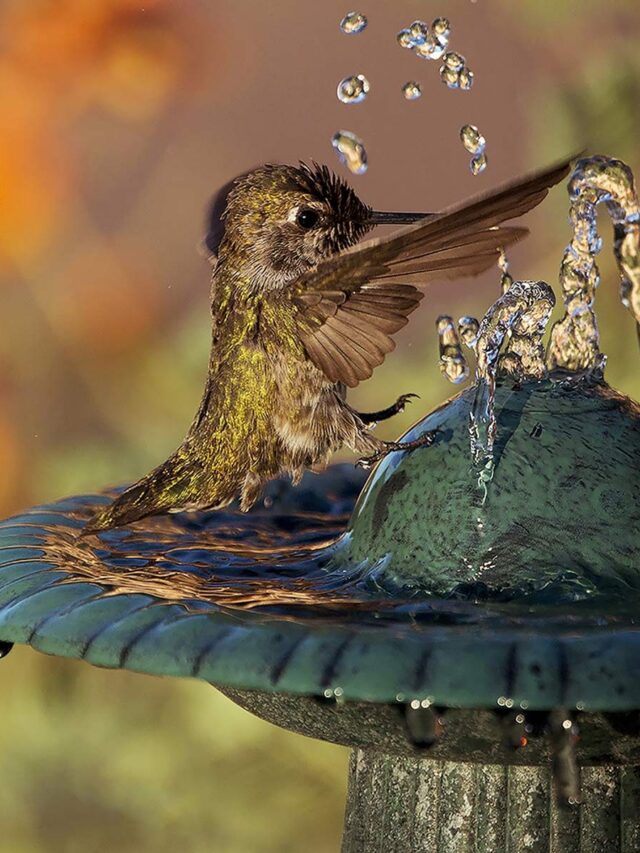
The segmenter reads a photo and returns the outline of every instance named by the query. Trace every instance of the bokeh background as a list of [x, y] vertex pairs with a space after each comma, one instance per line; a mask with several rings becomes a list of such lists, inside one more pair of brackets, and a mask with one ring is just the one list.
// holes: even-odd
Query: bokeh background
[[[206, 203], [215, 188], [258, 162], [315, 159], [335, 165], [329, 138], [340, 127], [362, 134], [369, 149], [370, 172], [352, 181], [366, 202], [386, 209], [436, 209], [520, 172], [581, 148], [619, 156], [640, 167], [640, 5], [636, 2], [513, 0], [368, 0], [359, 6], [371, 22], [365, 34], [347, 38], [337, 28], [347, 6], [334, 0], [1, 0], [0, 22], [0, 516], [70, 493], [132, 480], [165, 457], [179, 442], [199, 401], [209, 348], [207, 263], [198, 251]], [[221, 853], [319, 853], [338, 849], [344, 796], [347, 750], [287, 734], [242, 712], [205, 684], [102, 671], [17, 648], [0, 666], [0, 852], [212, 850]], [[380, 432], [390, 438], [453, 390], [438, 373], [434, 320], [439, 312], [482, 314], [497, 295], [497, 272], [477, 280], [436, 286], [400, 336], [395, 354], [351, 396], [361, 408], [379, 408], [402, 391], [418, 392], [422, 400]], [[605, 239], [598, 307], [610, 382], [639, 398], [640, 378], [631, 317], [619, 306], [608, 228], [603, 216]], [[465, 55], [477, 78], [472, 93], [449, 91], [439, 81], [436, 63], [423, 62], [395, 45], [394, 34], [418, 16], [428, 21], [443, 13], [452, 19], [452, 47]], [[510, 256], [515, 277], [557, 281], [557, 266], [568, 237], [566, 192], [559, 187], [529, 220], [533, 235]], [[457, 132], [466, 121], [477, 124], [488, 139], [489, 168], [474, 179]], [[352, 108], [338, 103], [334, 89], [342, 75], [365, 72], [373, 85], [367, 102]], [[404, 102], [399, 87], [413, 77], [425, 87], [421, 101]]]

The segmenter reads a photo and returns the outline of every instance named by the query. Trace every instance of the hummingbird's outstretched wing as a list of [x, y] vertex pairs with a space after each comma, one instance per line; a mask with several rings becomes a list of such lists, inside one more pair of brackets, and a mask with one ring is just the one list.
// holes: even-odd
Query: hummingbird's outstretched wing
[[292, 298], [297, 310], [298, 333], [309, 359], [333, 382], [343, 382], [352, 387], [368, 377], [395, 345], [390, 336], [401, 328], [424, 295], [406, 279], [419, 284], [481, 273], [497, 261], [497, 251], [525, 237], [529, 230], [518, 227], [498, 227], [500, 223], [518, 217], [535, 207], [545, 198], [549, 189], [567, 175], [572, 160], [566, 160], [550, 168], [533, 173], [467, 200], [421, 222], [404, 228], [385, 239], [368, 241], [323, 262], [296, 282]]

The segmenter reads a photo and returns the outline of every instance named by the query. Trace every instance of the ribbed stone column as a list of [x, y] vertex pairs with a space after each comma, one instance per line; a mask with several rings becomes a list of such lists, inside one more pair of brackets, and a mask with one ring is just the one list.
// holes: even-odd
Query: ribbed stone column
[[342, 853], [638, 853], [640, 849], [640, 767], [586, 767], [581, 770], [582, 804], [576, 807], [560, 808], [556, 803], [550, 770], [545, 766], [506, 766], [467, 764], [392, 756], [365, 750], [354, 750], [351, 755], [349, 783]]

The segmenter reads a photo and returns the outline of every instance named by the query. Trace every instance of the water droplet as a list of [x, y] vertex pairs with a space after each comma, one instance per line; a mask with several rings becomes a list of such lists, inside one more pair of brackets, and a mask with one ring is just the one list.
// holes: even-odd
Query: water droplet
[[460, 54], [452, 51], [446, 53], [444, 57], [444, 67], [452, 71], [460, 71], [465, 65], [465, 58]]
[[450, 69], [443, 65], [440, 69], [440, 76], [442, 81], [448, 88], [453, 89], [459, 88], [459, 75], [458, 71]]
[[410, 100], [415, 100], [421, 97], [422, 93], [422, 89], [420, 84], [415, 81], [408, 81], [403, 85], [402, 90], [405, 99]]
[[476, 318], [469, 316], [462, 316], [458, 322], [458, 332], [461, 340], [469, 349], [475, 349], [476, 340], [479, 327], [479, 323]]
[[474, 80], [474, 73], [469, 69], [465, 67], [459, 72], [458, 77], [459, 88], [464, 91], [468, 91], [472, 88]]
[[337, 97], [342, 103], [349, 104], [356, 104], [362, 102], [366, 97], [369, 91], [370, 85], [368, 80], [363, 74], [344, 77], [337, 86]]
[[368, 22], [366, 16], [356, 11], [352, 11], [347, 13], [340, 23], [340, 29], [347, 34], [357, 34], [363, 31], [366, 27]]
[[363, 174], [368, 168], [367, 154], [362, 140], [355, 134], [349, 131], [341, 130], [336, 132], [332, 138], [332, 144], [341, 162], [354, 174]]
[[411, 49], [415, 46], [412, 35], [409, 29], [405, 28], [397, 33], [396, 38], [397, 41], [400, 46], [406, 49]]
[[414, 51], [417, 56], [423, 59], [434, 60], [440, 59], [444, 54], [447, 48], [439, 42], [436, 37], [431, 34], [430, 33], [423, 45], [416, 46]]
[[414, 46], [416, 47], [425, 43], [429, 32], [427, 24], [419, 20], [417, 20], [412, 23], [408, 29]]
[[465, 358], [462, 353], [457, 331], [452, 318], [446, 314], [437, 318], [436, 325], [439, 341], [439, 349], [440, 357], [439, 362], [440, 370], [447, 379], [456, 385], [462, 382], [469, 376], [469, 369]]
[[460, 138], [466, 150], [473, 155], [483, 154], [487, 142], [476, 126], [469, 124], [464, 124], [460, 131]]
[[488, 162], [486, 154], [482, 153], [474, 157], [470, 162], [470, 170], [475, 177], [485, 170]]
[[451, 31], [449, 20], [443, 17], [439, 17], [432, 22], [431, 29], [437, 40], [445, 47], [447, 46], [450, 39]]
[[509, 263], [505, 252], [502, 249], [499, 254], [497, 264], [501, 274], [500, 280], [501, 290], [503, 294], [508, 290], [513, 283], [513, 280], [509, 272]]

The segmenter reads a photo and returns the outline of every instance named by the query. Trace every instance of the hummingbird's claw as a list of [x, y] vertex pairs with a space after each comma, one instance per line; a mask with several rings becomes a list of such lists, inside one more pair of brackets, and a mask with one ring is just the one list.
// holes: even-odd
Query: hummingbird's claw
[[413, 399], [420, 399], [419, 395], [415, 393], [408, 393], [400, 396], [396, 402], [396, 404], [399, 408], [399, 411], [403, 411], [407, 404]]
[[379, 422], [390, 418], [404, 410], [406, 405], [414, 398], [418, 399], [419, 395], [412, 393], [402, 394], [391, 406], [379, 411], [368, 413], [357, 413], [360, 420], [367, 425], [373, 426]]
[[363, 457], [356, 462], [357, 466], [367, 470], [382, 459], [391, 452], [415, 450], [421, 447], [426, 447], [430, 446], [434, 443], [439, 430], [437, 429], [426, 432], [417, 439], [407, 442], [399, 442], [389, 441], [383, 442], [383, 446], [373, 454], [367, 457]]

